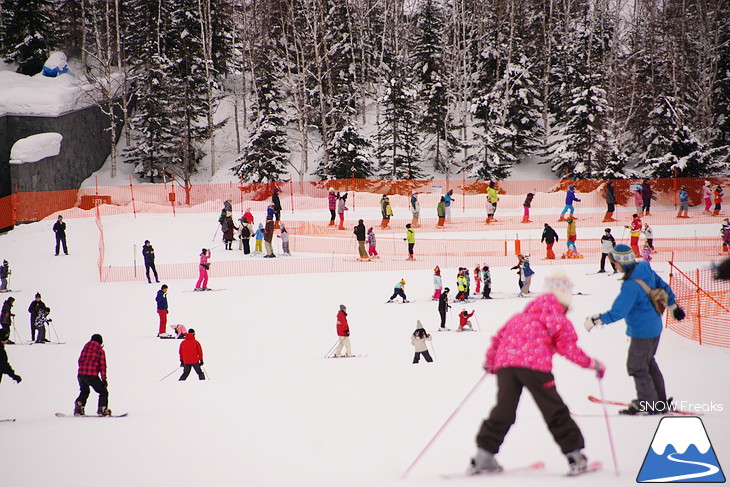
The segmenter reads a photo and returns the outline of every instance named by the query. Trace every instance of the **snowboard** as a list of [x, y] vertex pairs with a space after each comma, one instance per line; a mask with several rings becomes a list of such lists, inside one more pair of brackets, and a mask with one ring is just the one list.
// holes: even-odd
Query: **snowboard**
[[74, 416], [76, 415], [57, 412], [55, 414], [56, 417], [71, 418], [116, 418], [127, 417], [128, 413], [117, 414], [113, 414], [108, 416], [88, 415]]

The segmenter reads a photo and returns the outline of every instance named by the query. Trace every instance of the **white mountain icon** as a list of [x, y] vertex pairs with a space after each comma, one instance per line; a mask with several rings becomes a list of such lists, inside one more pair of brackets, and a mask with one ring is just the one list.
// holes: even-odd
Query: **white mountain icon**
[[694, 444], [700, 453], [704, 454], [712, 447], [701, 420], [697, 417], [682, 418], [668, 417], [664, 417], [661, 421], [651, 445], [652, 450], [658, 455], [662, 455], [669, 444], [673, 445], [678, 454], [684, 453], [691, 444]]

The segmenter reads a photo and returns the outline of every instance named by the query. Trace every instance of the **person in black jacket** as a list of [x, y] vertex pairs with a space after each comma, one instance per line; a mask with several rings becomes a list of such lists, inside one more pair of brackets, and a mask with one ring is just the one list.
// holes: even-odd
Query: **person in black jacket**
[[354, 233], [356, 237], [358, 244], [358, 248], [359, 256], [360, 260], [369, 260], [368, 254], [365, 247], [366, 239], [366, 231], [364, 223], [362, 219], [358, 219], [358, 225], [354, 227]]
[[[15, 315], [12, 311], [12, 307], [15, 301], [14, 297], [8, 297], [3, 304], [0, 313], [0, 319], [1, 331], [7, 331], [7, 336], [10, 337], [10, 330], [12, 319]], [[15, 343], [8, 339], [8, 343], [13, 344]]]
[[606, 213], [604, 217], [603, 222], [612, 222], [616, 221], [613, 217], [613, 213], [615, 212], [615, 208], [616, 198], [614, 182], [613, 180], [608, 180], [606, 188], [605, 196], [607, 207]]
[[34, 325], [40, 310], [46, 308], [45, 303], [41, 299], [41, 293], [37, 292], [34, 299], [30, 304], [28, 310], [30, 314], [30, 319], [31, 337], [32, 341], [35, 341], [36, 333], [36, 329]]
[[59, 215], [56, 222], [53, 227], [53, 230], [55, 234], [56, 242], [55, 251], [55, 255], [58, 256], [59, 254], [60, 246], [62, 243], [64, 254], [68, 256], [68, 251], [67, 247], [65, 229], [66, 231], [66, 225], [63, 221], [63, 216]]
[[142, 252], [144, 260], [145, 268], [145, 274], [149, 284], [151, 282], [149, 273], [152, 269], [156, 282], [159, 283], [158, 273], [157, 273], [155, 265], [155, 256], [154, 249], [151, 244], [149, 240], [145, 240]]
[[555, 254], [552, 249], [554, 244], [560, 239], [554, 229], [547, 223], [544, 223], [544, 229], [542, 235], [541, 242], [546, 242], [546, 259], [555, 259]]
[[10, 343], [9, 340], [9, 330], [4, 328], [0, 329], [0, 383], [2, 380], [2, 376], [7, 375], [17, 382], [15, 383], [21, 383], [22, 378], [16, 374], [11, 366], [10, 366], [5, 348], [5, 344]]
[[440, 330], [443, 331], [447, 330], [446, 325], [446, 316], [447, 312], [450, 307], [448, 303], [448, 294], [450, 290], [448, 287], [445, 287], [439, 298], [438, 306], [438, 310], [440, 315]]
[[282, 208], [279, 196], [280, 188], [274, 188], [272, 198], [272, 203], [274, 206], [275, 227], [276, 229], [280, 228], [280, 222], [281, 212]]

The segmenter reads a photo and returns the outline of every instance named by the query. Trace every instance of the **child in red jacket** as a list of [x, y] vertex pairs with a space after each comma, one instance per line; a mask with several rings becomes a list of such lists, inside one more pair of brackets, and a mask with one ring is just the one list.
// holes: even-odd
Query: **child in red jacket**
[[467, 312], [465, 308], [459, 314], [459, 319], [460, 321], [458, 329], [455, 331], [459, 332], [463, 332], [465, 327], [468, 327], [468, 331], [473, 331], [473, 327], [471, 322], [470, 322], [469, 318], [474, 315], [475, 311], [473, 309], [471, 313]]
[[191, 368], [195, 370], [200, 380], [204, 380], [205, 376], [201, 368], [203, 364], [203, 352], [200, 344], [195, 337], [195, 330], [190, 328], [179, 348], [180, 366], [183, 367], [183, 373], [179, 379], [181, 381], [186, 380], [191, 370]]
[[339, 342], [334, 354], [334, 358], [341, 356], [341, 352], [343, 347], [347, 350], [344, 356], [352, 356], [351, 350], [351, 346], [349, 337], [350, 333], [349, 326], [347, 320], [346, 305], [340, 305], [338, 314], [337, 315], [337, 321], [336, 326]]

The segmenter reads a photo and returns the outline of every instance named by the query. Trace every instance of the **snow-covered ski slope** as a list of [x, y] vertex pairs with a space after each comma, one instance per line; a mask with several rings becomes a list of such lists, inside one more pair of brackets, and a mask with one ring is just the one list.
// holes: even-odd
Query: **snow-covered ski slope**
[[[0, 423], [0, 438], [4, 452], [2, 485], [12, 487], [60, 485], [120, 487], [135, 486], [425, 486], [462, 485], [548, 486], [575, 484], [584, 480], [566, 478], [567, 462], [551, 438], [529, 394], [524, 393], [517, 420], [497, 458], [506, 468], [544, 460], [545, 470], [474, 479], [443, 479], [440, 474], [460, 471], [467, 466], [479, 425], [494, 403], [495, 378], [488, 377], [404, 481], [401, 475], [482, 375], [481, 366], [490, 335], [528, 300], [518, 298], [514, 270], [492, 268], [493, 292], [507, 299], [478, 300], [465, 307], [476, 310], [477, 333], [433, 333], [434, 363], [411, 365], [413, 349], [408, 340], [419, 318], [430, 332], [438, 325], [431, 270], [303, 274], [212, 278], [208, 286], [225, 291], [210, 293], [188, 293], [195, 280], [160, 280], [169, 285], [169, 323], [195, 328], [204, 351], [209, 381], [199, 382], [193, 373], [186, 382], [177, 382], [178, 371], [160, 383], [160, 379], [178, 367], [178, 340], [158, 340], [154, 295], [160, 286], [143, 281], [100, 284], [97, 267], [98, 233], [94, 219], [67, 219], [70, 256], [53, 256], [52, 220], [23, 225], [0, 237], [0, 256], [11, 263], [10, 288], [16, 288], [15, 325], [23, 340], [29, 340], [28, 306], [37, 290], [52, 310], [53, 325], [64, 346], [6, 346], [11, 363], [24, 382], [16, 384], [7, 377], [0, 384], [0, 418], [17, 418], [16, 423]], [[594, 374], [556, 357], [554, 370], [559, 391], [574, 413], [597, 415], [575, 418], [584, 433], [588, 459], [603, 461], [604, 469], [589, 476], [593, 487], [633, 485], [660, 418], [611, 417], [621, 475], [616, 478], [601, 408], [585, 398], [600, 393]], [[724, 374], [730, 364], [729, 350], [702, 346], [665, 331], [657, 358], [666, 378], [669, 395], [696, 404], [723, 404], [723, 412], [706, 412], [702, 418], [721, 465], [730, 465], [730, 394]], [[604, 391], [611, 400], [632, 400], [634, 384], [625, 371], [627, 340], [622, 322], [587, 334], [582, 325], [585, 316], [608, 309], [620, 286], [617, 276], [586, 274], [598, 269], [593, 255], [586, 262], [562, 265], [584, 296], [577, 296], [569, 313], [585, 350], [607, 364]], [[194, 262], [201, 247], [210, 247], [217, 213], [202, 225], [198, 215], [127, 215], [104, 218], [108, 262], [131, 262], [133, 245], [151, 239], [160, 263]], [[71, 412], [77, 392], [76, 359], [93, 332], [103, 334], [109, 367], [110, 408], [129, 417], [112, 420], [82, 421], [54, 418], [54, 411]], [[340, 303], [348, 307], [353, 353], [368, 356], [350, 360], [326, 360], [322, 357], [336, 341], [335, 316]], [[405, 277], [410, 305], [385, 305], [395, 282]], [[533, 292], [540, 292], [543, 278], [554, 269], [534, 260]], [[442, 270], [445, 285], [455, 289], [456, 264]], [[672, 230], [691, 237], [696, 229], [687, 224]], [[226, 252], [219, 248], [213, 251], [212, 265]], [[86, 411], [95, 411], [96, 395], [92, 393]], [[666, 264], [655, 265], [663, 277], [669, 278]], [[462, 305], [453, 304], [451, 328]], [[470, 255], [461, 265], [472, 268], [476, 262]], [[720, 223], [699, 230], [714, 234]]]

